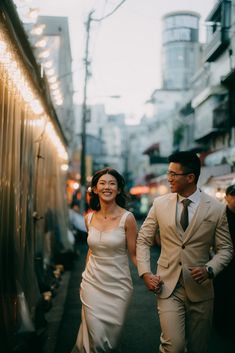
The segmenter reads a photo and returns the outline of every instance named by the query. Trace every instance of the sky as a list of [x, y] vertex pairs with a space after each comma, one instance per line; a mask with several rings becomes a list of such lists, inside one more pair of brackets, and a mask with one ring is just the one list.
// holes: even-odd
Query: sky
[[[205, 41], [205, 26], [204, 21], [216, 0], [126, 0], [112, 15], [101, 21], [92, 21], [90, 35], [89, 58], [91, 62], [90, 70], [92, 74], [88, 86], [88, 104], [104, 103], [106, 107], [106, 112], [111, 114], [120, 113], [126, 114], [127, 122], [131, 124], [137, 123], [146, 111], [146, 103], [154, 90], [161, 87], [161, 48], [162, 16], [169, 12], [177, 10], [188, 10], [198, 12], [201, 16], [200, 26], [201, 36], [201, 42]], [[31, 0], [31, 7], [39, 7], [41, 15], [68, 16], [69, 20], [70, 37], [73, 62], [73, 80], [75, 89], [74, 100], [79, 104], [83, 101], [84, 70], [83, 59], [85, 55], [85, 42], [86, 36], [85, 25], [90, 11], [94, 10], [92, 17], [99, 19], [110, 13], [123, 0]]]

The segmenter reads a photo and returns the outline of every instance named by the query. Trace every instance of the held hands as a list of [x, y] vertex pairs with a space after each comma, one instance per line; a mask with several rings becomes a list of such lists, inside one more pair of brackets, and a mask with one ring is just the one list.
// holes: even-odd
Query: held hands
[[161, 292], [162, 288], [162, 286], [164, 283], [158, 275], [154, 275], [151, 273], [146, 273], [143, 275], [143, 279], [144, 281], [146, 286], [149, 290], [150, 291], [154, 292], [155, 294], [159, 294]]
[[206, 267], [189, 267], [189, 270], [192, 278], [199, 284], [203, 283], [205, 280], [209, 278], [208, 273]]

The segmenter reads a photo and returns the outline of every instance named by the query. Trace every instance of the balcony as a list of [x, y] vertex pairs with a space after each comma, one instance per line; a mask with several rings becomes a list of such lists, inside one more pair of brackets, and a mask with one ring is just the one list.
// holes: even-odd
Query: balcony
[[210, 26], [212, 30], [211, 36], [208, 43], [205, 46], [203, 56], [203, 60], [206, 62], [211, 62], [216, 60], [224, 51], [227, 47], [230, 41], [229, 36], [229, 31], [231, 24], [231, 0], [221, 0], [216, 3], [214, 8], [211, 12], [206, 21]]
[[160, 145], [159, 143], [155, 143], [151, 145], [142, 153], [149, 156], [149, 161], [150, 165], [155, 164], [163, 164], [168, 162], [168, 158], [160, 155]]
[[213, 35], [211, 40], [205, 47], [203, 55], [203, 60], [206, 62], [212, 62], [216, 60], [223, 52], [225, 50], [229, 43], [229, 39], [228, 30], [221, 28], [221, 30], [217, 30]]
[[224, 101], [226, 102], [222, 102], [218, 107], [214, 109], [213, 114], [213, 127], [215, 128], [222, 129], [223, 131], [229, 128], [229, 116], [228, 101]]

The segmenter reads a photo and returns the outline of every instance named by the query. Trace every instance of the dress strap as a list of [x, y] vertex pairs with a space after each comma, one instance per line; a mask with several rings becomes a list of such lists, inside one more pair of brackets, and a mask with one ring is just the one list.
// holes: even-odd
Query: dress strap
[[87, 218], [87, 222], [89, 226], [91, 222], [91, 220], [92, 218], [94, 213], [93, 212], [89, 212]]
[[119, 224], [120, 227], [124, 227], [127, 216], [132, 212], [127, 211], [125, 212], [124, 213], [121, 218]]

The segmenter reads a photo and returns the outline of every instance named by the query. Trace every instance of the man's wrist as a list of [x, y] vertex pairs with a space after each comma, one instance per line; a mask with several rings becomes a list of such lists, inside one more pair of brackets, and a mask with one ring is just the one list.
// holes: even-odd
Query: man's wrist
[[214, 272], [212, 267], [208, 266], [206, 266], [206, 269], [208, 276], [209, 279], [214, 279]]

